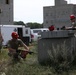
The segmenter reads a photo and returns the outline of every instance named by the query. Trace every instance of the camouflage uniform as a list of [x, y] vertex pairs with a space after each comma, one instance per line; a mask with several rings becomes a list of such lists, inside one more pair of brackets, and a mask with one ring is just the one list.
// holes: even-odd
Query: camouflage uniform
[[[14, 53], [13, 56], [14, 58], [18, 58], [18, 56], [20, 52], [18, 49], [18, 47], [23, 45], [24, 44], [22, 40], [21, 39], [17, 39], [17, 40], [16, 40], [13, 39], [9, 40], [7, 45], [9, 49], [10, 48], [17, 50], [16, 51], [15, 55]], [[10, 51], [9, 52], [12, 56], [12, 52]]]
[[12, 39], [8, 41], [8, 47], [10, 47], [10, 48], [18, 50], [18, 47], [23, 45], [24, 44], [21, 39], [17, 39], [17, 40]]

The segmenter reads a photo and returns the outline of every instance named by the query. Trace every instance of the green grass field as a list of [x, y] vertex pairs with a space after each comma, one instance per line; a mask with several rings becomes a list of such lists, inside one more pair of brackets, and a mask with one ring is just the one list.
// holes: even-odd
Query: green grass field
[[67, 71], [62, 71], [61, 73], [57, 73], [55, 69], [52, 67], [48, 65], [49, 66], [43, 66], [38, 63], [38, 61], [37, 56], [38, 58], [37, 53], [37, 43], [33, 43], [32, 46], [30, 43], [30, 50], [35, 52], [36, 54], [29, 55], [28, 53], [26, 60], [22, 60], [21, 62], [15, 64], [9, 63], [12, 62], [10, 57], [7, 55], [8, 51], [7, 48], [3, 48], [2, 51], [2, 53], [0, 53], [0, 75], [76, 75], [76, 69], [74, 68], [75, 69], [71, 69], [66, 72]]

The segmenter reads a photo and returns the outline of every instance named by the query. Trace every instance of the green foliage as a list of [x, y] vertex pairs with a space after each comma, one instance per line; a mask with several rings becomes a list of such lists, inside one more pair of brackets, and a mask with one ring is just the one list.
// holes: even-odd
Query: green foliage
[[22, 21], [20, 21], [16, 22], [15, 20], [14, 25], [24, 25], [26, 24]]
[[8, 55], [8, 50], [3, 48], [2, 49], [2, 50], [0, 54], [0, 60], [5, 59], [7, 59], [8, 58], [7, 53]]
[[30, 22], [30, 23], [25, 24], [32, 29], [37, 28], [43, 28], [43, 24], [35, 23]]
[[22, 66], [19, 62], [18, 64], [13, 65], [15, 66], [9, 67], [9, 71], [5, 73], [7, 74], [5, 75], [47, 75], [49, 74], [52, 75], [50, 74], [54, 75], [55, 73], [50, 72], [52, 71], [52, 68], [47, 66], [41, 66], [37, 64], [30, 64], [30, 65], [26, 63], [25, 64], [24, 62]]
[[[37, 58], [38, 60], [37, 49], [37, 42], [33, 42], [35, 43], [30, 44], [31, 48], [31, 52], [32, 51], [36, 52], [36, 54], [28, 55], [26, 59], [26, 60], [23, 61], [15, 64], [8, 64], [10, 62], [7, 54], [8, 53], [7, 49], [3, 49], [2, 54], [1, 52], [0, 57], [0, 75], [6, 74], [4, 75], [76, 75], [76, 69], [71, 69], [70, 67], [70, 70], [64, 71], [63, 72], [63, 68], [64, 66], [66, 70], [67, 64], [66, 60], [65, 62], [62, 62], [62, 64], [58, 63], [54, 64], [54, 67], [52, 67], [49, 65], [45, 66], [44, 64], [43, 66], [39, 64]], [[53, 57], [51, 56], [50, 56], [51, 58]], [[67, 60], [66, 57], [65, 59]], [[3, 60], [3, 63], [1, 63], [2, 62]], [[54, 58], [56, 58], [55, 56]], [[51, 62], [50, 64], [52, 64]], [[59, 47], [58, 48], [59, 50]], [[65, 50], [64, 51], [65, 53]], [[7, 67], [6, 65], [7, 64]]]
[[43, 28], [43, 24], [37, 23], [36, 22], [34, 23], [30, 22], [25, 24], [23, 21], [17, 21], [19, 22], [15, 21], [14, 24], [15, 25], [25, 25], [26, 27], [30, 27], [31, 29], [38, 28]]
[[70, 50], [69, 47], [66, 46], [65, 42], [60, 45], [57, 45], [57, 46], [53, 44], [52, 47], [52, 49], [48, 50], [48, 53], [50, 57], [51, 63], [51, 64], [55, 69], [57, 72], [68, 71], [72, 68], [70, 67], [74, 67], [76, 64], [76, 56], [74, 54], [73, 56], [73, 51]]

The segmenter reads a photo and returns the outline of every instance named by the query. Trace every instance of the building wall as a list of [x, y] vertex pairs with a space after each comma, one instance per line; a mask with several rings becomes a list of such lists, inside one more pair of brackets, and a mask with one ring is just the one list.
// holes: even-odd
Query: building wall
[[76, 17], [76, 5], [75, 3], [73, 10], [73, 12], [75, 15]]
[[6, 24], [4, 25], [13, 24], [13, 0], [0, 0], [0, 24]]
[[43, 21], [44, 27], [49, 27], [51, 25], [55, 25], [56, 28], [61, 28], [63, 26], [71, 26], [71, 24], [69, 16], [72, 14], [76, 14], [76, 8], [75, 10], [76, 6], [76, 5], [70, 4], [66, 4], [63, 6], [64, 5], [52, 6], [43, 7]]
[[55, 0], [55, 6], [62, 5], [63, 4], [67, 4], [67, 1], [63, 0]]

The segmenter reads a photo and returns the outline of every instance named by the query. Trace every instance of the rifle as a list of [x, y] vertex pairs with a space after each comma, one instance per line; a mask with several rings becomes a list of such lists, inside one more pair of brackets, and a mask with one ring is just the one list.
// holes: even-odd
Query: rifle
[[19, 49], [18, 51], [20, 51], [20, 55], [24, 60], [26, 58], [27, 54], [30, 54], [31, 55], [35, 53], [36, 55], [36, 53], [32, 51], [22, 50]]
[[[19, 56], [24, 59], [26, 58], [27, 54], [30, 54], [31, 55], [35, 53], [36, 52], [31, 51], [18, 49], [17, 51], [16, 49], [16, 54], [13, 54]], [[12, 53], [8, 53], [8, 54], [10, 57], [14, 55], [10, 54]]]

